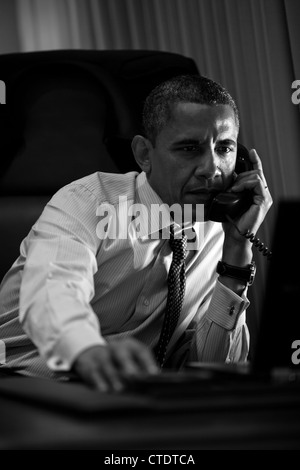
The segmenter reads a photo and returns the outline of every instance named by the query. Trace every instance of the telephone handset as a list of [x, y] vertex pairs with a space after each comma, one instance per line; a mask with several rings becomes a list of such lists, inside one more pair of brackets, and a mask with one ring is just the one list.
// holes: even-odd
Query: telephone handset
[[[246, 190], [240, 193], [228, 192], [223, 192], [216, 195], [212, 201], [211, 205], [208, 212], [208, 219], [212, 221], [221, 222], [226, 222], [230, 221], [236, 228], [241, 235], [250, 240], [259, 251], [270, 260], [272, 256], [272, 252], [249, 230], [242, 234], [239, 229], [234, 223], [234, 219], [239, 217], [250, 208], [253, 202], [253, 194], [251, 190]], [[238, 143], [235, 171], [238, 174], [245, 171], [250, 171], [253, 167], [250, 159], [248, 150], [242, 144]]]
[[[208, 214], [208, 219], [212, 221], [221, 222], [227, 222], [228, 220], [227, 216], [234, 219], [240, 216], [250, 208], [253, 199], [252, 192], [248, 190], [239, 193], [227, 192], [218, 193], [212, 201]], [[242, 144], [238, 143], [236, 164], [235, 171], [238, 174], [242, 172], [251, 170], [253, 168], [249, 156], [248, 150]]]

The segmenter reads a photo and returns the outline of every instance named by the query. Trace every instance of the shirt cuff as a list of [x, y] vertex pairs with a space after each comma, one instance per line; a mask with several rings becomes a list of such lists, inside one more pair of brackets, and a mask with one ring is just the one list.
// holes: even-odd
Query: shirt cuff
[[216, 285], [206, 317], [209, 320], [217, 324], [221, 327], [227, 330], [233, 330], [235, 327], [240, 316], [244, 310], [248, 307], [250, 303], [245, 294], [246, 288], [241, 296], [235, 293], [217, 280]]
[[98, 334], [100, 333], [87, 324], [80, 324], [65, 333], [55, 347], [55, 350], [52, 356], [47, 360], [47, 364], [50, 369], [56, 371], [69, 371], [77, 356], [85, 350], [91, 347], [96, 346], [106, 345], [105, 339]]

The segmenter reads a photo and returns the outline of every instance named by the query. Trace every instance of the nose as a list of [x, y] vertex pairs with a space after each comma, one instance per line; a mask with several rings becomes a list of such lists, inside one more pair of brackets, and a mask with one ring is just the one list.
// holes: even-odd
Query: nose
[[215, 152], [213, 148], [210, 147], [204, 150], [199, 159], [195, 174], [196, 177], [200, 177], [208, 179], [212, 179], [216, 177], [222, 175], [219, 166], [219, 159]]

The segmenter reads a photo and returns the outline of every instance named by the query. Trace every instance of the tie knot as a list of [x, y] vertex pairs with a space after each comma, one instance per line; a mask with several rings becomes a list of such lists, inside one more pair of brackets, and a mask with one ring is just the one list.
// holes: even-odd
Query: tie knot
[[183, 231], [180, 237], [180, 238], [175, 237], [174, 232], [174, 225], [171, 225], [170, 228], [170, 241], [169, 241], [172, 252], [173, 251], [174, 255], [173, 255], [178, 261], [182, 261], [186, 258], [187, 250], [187, 236], [186, 236]]

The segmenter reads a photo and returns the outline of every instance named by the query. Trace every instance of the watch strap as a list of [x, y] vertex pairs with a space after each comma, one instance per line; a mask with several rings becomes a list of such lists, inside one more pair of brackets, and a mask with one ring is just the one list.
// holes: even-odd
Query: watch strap
[[255, 276], [256, 270], [256, 266], [253, 260], [248, 266], [243, 268], [231, 265], [220, 260], [217, 265], [217, 273], [220, 275], [226, 276], [240, 280], [245, 282], [249, 286], [253, 284]]

